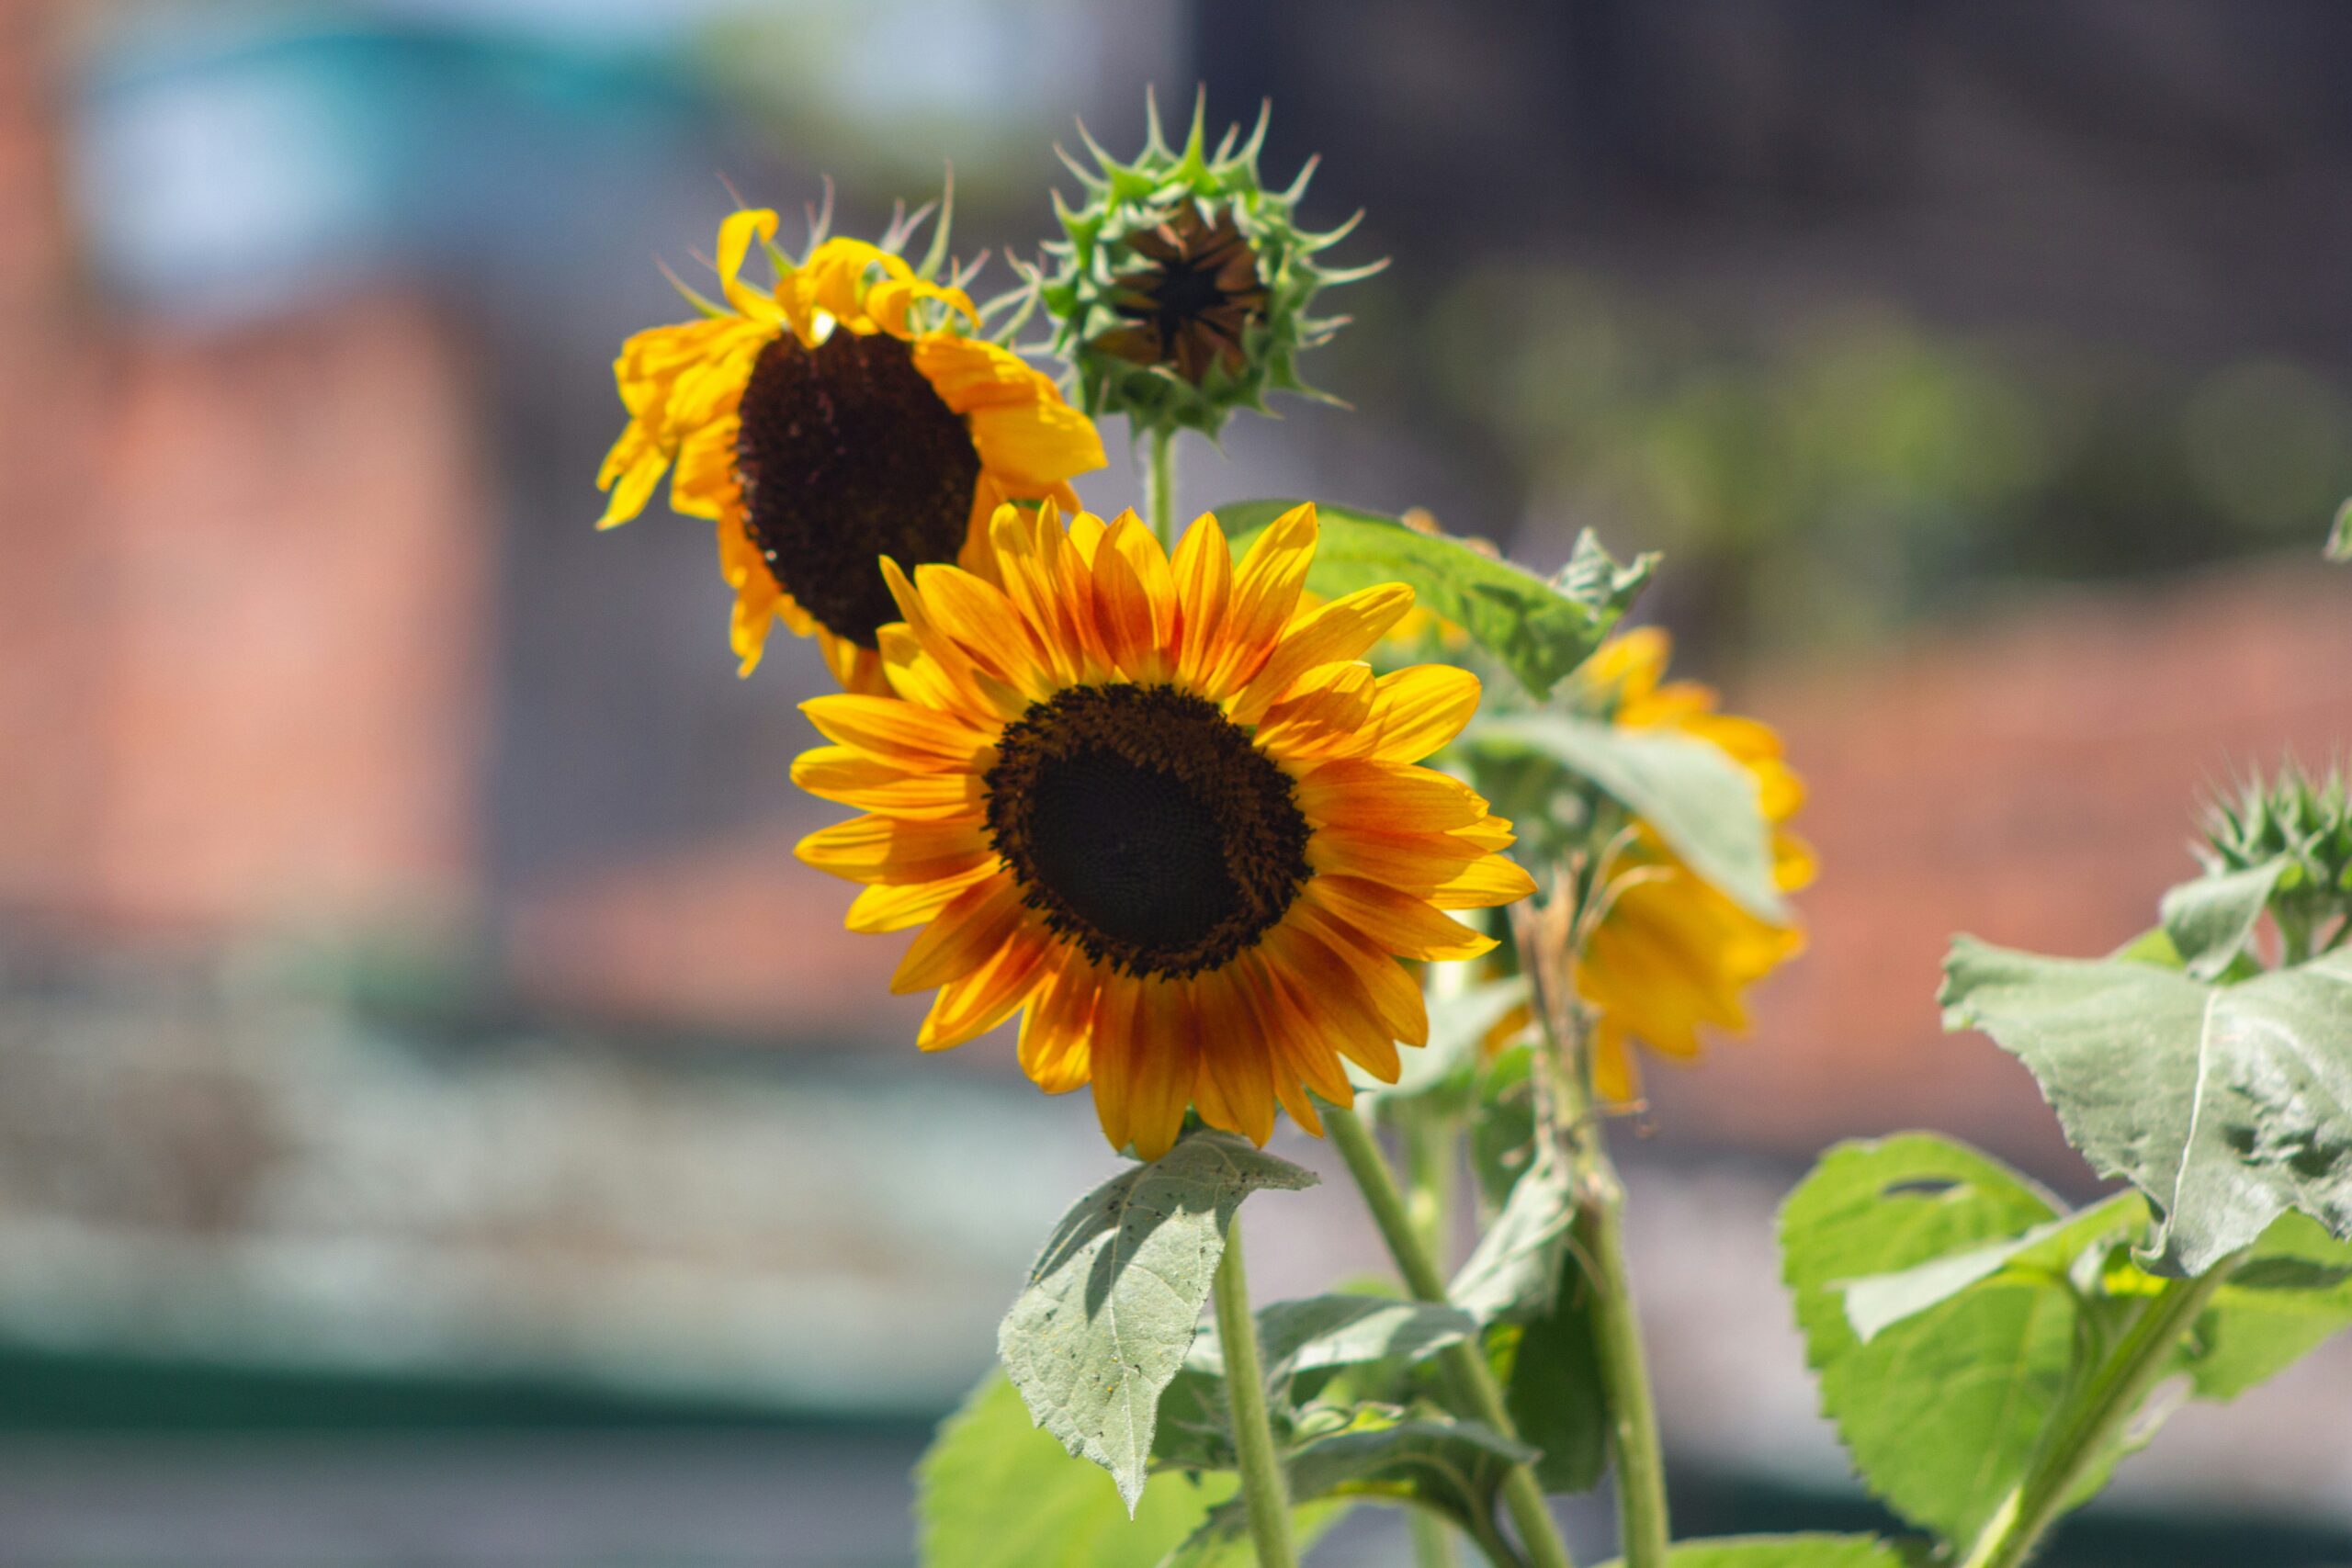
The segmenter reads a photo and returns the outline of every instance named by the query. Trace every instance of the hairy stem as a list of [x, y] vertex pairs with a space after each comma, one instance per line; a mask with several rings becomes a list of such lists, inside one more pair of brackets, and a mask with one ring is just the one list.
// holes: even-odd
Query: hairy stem
[[1547, 1047], [1543, 1081], [1550, 1089], [1550, 1133], [1564, 1140], [1575, 1183], [1577, 1213], [1574, 1229], [1593, 1295], [1594, 1337], [1611, 1432], [1623, 1568], [1666, 1568], [1671, 1538], [1661, 1438], [1635, 1298], [1623, 1242], [1624, 1188], [1607, 1149], [1604, 1113], [1595, 1086], [1594, 1044], [1589, 1012], [1574, 988], [1575, 927], [1564, 923], [1574, 907], [1564, 903], [1541, 911], [1515, 912], [1513, 927], [1522, 968], [1536, 980], [1539, 1016]]
[[[1329, 1138], [1346, 1164], [1409, 1292], [1419, 1301], [1446, 1303], [1446, 1283], [1417, 1229], [1389, 1165], [1360, 1117], [1352, 1111], [1327, 1105], [1321, 1112]], [[1510, 1470], [1502, 1491], [1505, 1506], [1533, 1568], [1575, 1568], [1532, 1467], [1520, 1465]], [[1451, 1346], [1439, 1354], [1442, 1367], [1476, 1418], [1507, 1439], [1517, 1438], [1501, 1391], [1476, 1341]]]
[[1599, 1141], [1597, 1122], [1585, 1143], [1590, 1146], [1589, 1165], [1580, 1158], [1577, 1232], [1594, 1291], [1593, 1325], [1611, 1435], [1623, 1555], [1626, 1568], [1663, 1568], [1668, 1557], [1670, 1532], [1661, 1443], [1644, 1343], [1623, 1240], [1623, 1189]]
[[1227, 1398], [1250, 1533], [1259, 1568], [1296, 1568], [1297, 1557], [1290, 1534], [1290, 1511], [1284, 1478], [1272, 1432], [1258, 1341], [1248, 1290], [1238, 1213], [1228, 1222], [1224, 1250], [1214, 1278], [1213, 1296], [1226, 1371]]
[[[1424, 1249], [1442, 1272], [1452, 1253], [1452, 1220], [1458, 1142], [1453, 1123], [1444, 1118], [1421, 1112], [1411, 1117], [1406, 1126], [1406, 1206]], [[1413, 1510], [1408, 1516], [1415, 1568], [1459, 1568], [1460, 1559], [1452, 1532], [1443, 1520], [1426, 1511]]]
[[2086, 1474], [2107, 1456], [2119, 1436], [2160, 1379], [2172, 1351], [2235, 1267], [2238, 1258], [2231, 1257], [2196, 1279], [2166, 1281], [2161, 1292], [2150, 1301], [2104, 1363], [2056, 1417], [2052, 1435], [2026, 1476], [1968, 1554], [1962, 1568], [2017, 1568], [2030, 1560], [2052, 1525], [2067, 1510]]
[[1163, 548], [1172, 552], [1175, 543], [1175, 495], [1174, 432], [1160, 428], [1150, 434], [1148, 463], [1145, 477], [1146, 505], [1148, 523]]

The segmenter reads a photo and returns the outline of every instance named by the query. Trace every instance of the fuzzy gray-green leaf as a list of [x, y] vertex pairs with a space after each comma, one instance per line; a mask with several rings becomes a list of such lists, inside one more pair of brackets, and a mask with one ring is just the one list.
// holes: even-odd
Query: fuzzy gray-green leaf
[[1159, 1160], [1126, 1170], [1081, 1200], [1058, 1224], [1000, 1331], [999, 1355], [1035, 1420], [1069, 1450], [1108, 1469], [1131, 1508], [1142, 1492], [1160, 1394], [1182, 1367], [1209, 1294], [1230, 1215], [1248, 1194], [1263, 1188], [1300, 1189], [1317, 1182], [1313, 1173], [1263, 1153], [1227, 1134], [1203, 1132], [1188, 1136]]
[[2171, 888], [2160, 902], [2163, 928], [2193, 979], [2211, 982], [2221, 978], [2252, 941], [2260, 918], [2290, 862], [2283, 857], [2240, 871], [2203, 877]]
[[1464, 737], [1465, 744], [1498, 754], [1542, 754], [1615, 799], [1656, 831], [1693, 871], [1758, 918], [1777, 922], [1787, 918], [1773, 875], [1770, 824], [1764, 816], [1756, 779], [1722, 750], [1703, 740], [1661, 729], [1628, 729], [1557, 712], [1513, 715], [1475, 722]]
[[1550, 1313], [1556, 1301], [1577, 1209], [1573, 1176], [1546, 1145], [1540, 1151], [1532, 1167], [1515, 1182], [1502, 1211], [1452, 1282], [1448, 1294], [1454, 1305], [1483, 1323], [1524, 1321]]
[[[1304, 1515], [1334, 1499], [1369, 1498], [1427, 1507], [1464, 1528], [1490, 1529], [1495, 1500], [1504, 1478], [1514, 1465], [1533, 1460], [1534, 1451], [1473, 1423], [1418, 1418], [1388, 1425], [1364, 1427], [1311, 1441], [1289, 1454], [1285, 1465], [1291, 1498]], [[1204, 1568], [1247, 1534], [1246, 1500], [1238, 1497], [1214, 1510], [1185, 1545], [1168, 1559], [1166, 1568]]]
[[[1265, 1377], [1271, 1384], [1300, 1373], [1392, 1358], [1416, 1360], [1476, 1333], [1476, 1320], [1456, 1308], [1431, 1303], [1356, 1294], [1329, 1294], [1269, 1304], [1256, 1314]], [[1213, 1323], [1204, 1327], [1187, 1361], [1192, 1368], [1222, 1375], [1224, 1369]]]
[[2308, 1213], [2338, 1236], [2352, 1236], [2352, 948], [2234, 985], [2214, 986], [2153, 965], [2119, 960], [2073, 961], [2011, 952], [1960, 938], [1947, 962], [1946, 1025], [1979, 1029], [2027, 1063], [2058, 1114], [2070, 1142], [2102, 1173], [2131, 1180], [2158, 1211], [2157, 1267], [2193, 1275], [2255, 1241], [2283, 1211]]

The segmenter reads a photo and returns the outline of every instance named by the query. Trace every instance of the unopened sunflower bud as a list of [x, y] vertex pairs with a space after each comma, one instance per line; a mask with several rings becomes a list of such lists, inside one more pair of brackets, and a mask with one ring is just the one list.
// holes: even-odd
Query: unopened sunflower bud
[[1354, 220], [1320, 234], [1299, 228], [1295, 214], [1313, 168], [1311, 162], [1284, 191], [1265, 188], [1257, 167], [1268, 120], [1263, 113], [1246, 142], [1232, 127], [1213, 152], [1204, 150], [1204, 104], [1199, 105], [1181, 152], [1165, 145], [1156, 107], [1150, 111], [1146, 147], [1132, 162], [1120, 163], [1087, 138], [1095, 168], [1064, 157], [1083, 186], [1083, 202], [1073, 208], [1056, 197], [1065, 239], [1046, 245], [1049, 268], [1036, 278], [1037, 300], [1055, 323], [1051, 348], [1071, 367], [1080, 404], [1090, 415], [1125, 414], [1136, 434], [1192, 429], [1215, 435], [1236, 408], [1263, 412], [1272, 389], [1320, 397], [1298, 374], [1299, 352], [1327, 341], [1346, 318], [1309, 314], [1310, 302], [1322, 288], [1367, 276], [1385, 264], [1329, 270], [1314, 259], [1353, 229]]

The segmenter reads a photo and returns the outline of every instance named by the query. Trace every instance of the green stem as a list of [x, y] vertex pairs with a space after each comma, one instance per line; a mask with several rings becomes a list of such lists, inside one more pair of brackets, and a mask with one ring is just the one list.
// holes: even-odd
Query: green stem
[[1665, 1568], [1669, 1549], [1670, 1532], [1661, 1442], [1642, 1333], [1623, 1241], [1623, 1187], [1600, 1142], [1598, 1122], [1580, 1142], [1579, 1213], [1577, 1227], [1593, 1289], [1594, 1335], [1611, 1433], [1622, 1548], [1625, 1568]]
[[1176, 543], [1175, 498], [1174, 432], [1159, 428], [1150, 434], [1148, 464], [1145, 477], [1146, 503], [1148, 522], [1164, 550], [1172, 551]]
[[[1407, 1208], [1423, 1248], [1442, 1270], [1452, 1252], [1452, 1215], [1457, 1142], [1452, 1123], [1444, 1117], [1416, 1112], [1405, 1123]], [[1452, 1532], [1443, 1519], [1418, 1508], [1408, 1515], [1415, 1568], [1460, 1568], [1460, 1559]]]
[[2032, 1467], [1971, 1551], [1962, 1568], [2016, 1568], [2029, 1561], [2050, 1529], [2069, 1506], [2087, 1472], [2109, 1453], [2116, 1440], [2162, 1376], [2174, 1348], [2193, 1325], [2237, 1263], [2232, 1257], [2196, 1279], [2169, 1281], [2145, 1306], [2112, 1353], [2062, 1416]]
[[[1327, 1105], [1320, 1110], [1328, 1136], [1345, 1162], [1409, 1292], [1419, 1301], [1444, 1303], [1447, 1300], [1445, 1282], [1415, 1226], [1406, 1201], [1386, 1161], [1362, 1119], [1353, 1111]], [[1507, 1473], [1502, 1498], [1533, 1568], [1575, 1568], [1532, 1467], [1519, 1464]], [[1439, 1354], [1442, 1367], [1476, 1418], [1505, 1438], [1517, 1438], [1501, 1390], [1476, 1341], [1452, 1345]]]
[[1270, 1421], [1259, 1344], [1249, 1298], [1238, 1213], [1227, 1224], [1224, 1250], [1214, 1278], [1213, 1296], [1225, 1366], [1227, 1403], [1250, 1528], [1259, 1568], [1296, 1568], [1297, 1557], [1290, 1534], [1290, 1513], [1285, 1483]]
[[[1593, 1293], [1594, 1338], [1611, 1431], [1623, 1568], [1667, 1568], [1671, 1538], [1661, 1438], [1637, 1306], [1623, 1242], [1624, 1188], [1607, 1149], [1604, 1113], [1595, 1089], [1592, 1044], [1588, 1015], [1575, 993], [1568, 962], [1555, 960], [1555, 972], [1539, 975], [1539, 1010], [1548, 1047], [1548, 1080], [1555, 1095], [1555, 1124], [1566, 1138], [1577, 1194], [1576, 1235]], [[1531, 923], [1521, 931], [1521, 964], [1532, 974], [1543, 949], [1530, 950]]]

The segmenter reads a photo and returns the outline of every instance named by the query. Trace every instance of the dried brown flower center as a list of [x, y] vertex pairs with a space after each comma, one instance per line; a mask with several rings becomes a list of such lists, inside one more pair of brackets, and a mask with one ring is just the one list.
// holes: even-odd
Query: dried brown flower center
[[872, 649], [880, 626], [901, 618], [878, 568], [879, 558], [889, 556], [910, 573], [920, 564], [955, 561], [965, 543], [981, 464], [965, 418], [950, 409], [913, 362], [911, 345], [892, 336], [836, 331], [813, 351], [786, 333], [763, 349], [742, 394], [736, 460], [747, 530], [780, 585], [820, 624], [850, 641]]
[[1249, 324], [1262, 316], [1269, 295], [1260, 277], [1256, 255], [1227, 210], [1212, 226], [1189, 200], [1166, 222], [1126, 237], [1125, 243], [1152, 265], [1118, 276], [1122, 290], [1112, 308], [1126, 323], [1095, 339], [1098, 349], [1139, 364], [1166, 366], [1194, 385], [1203, 385], [1212, 366], [1220, 363], [1237, 376], [1247, 367], [1243, 339]]

